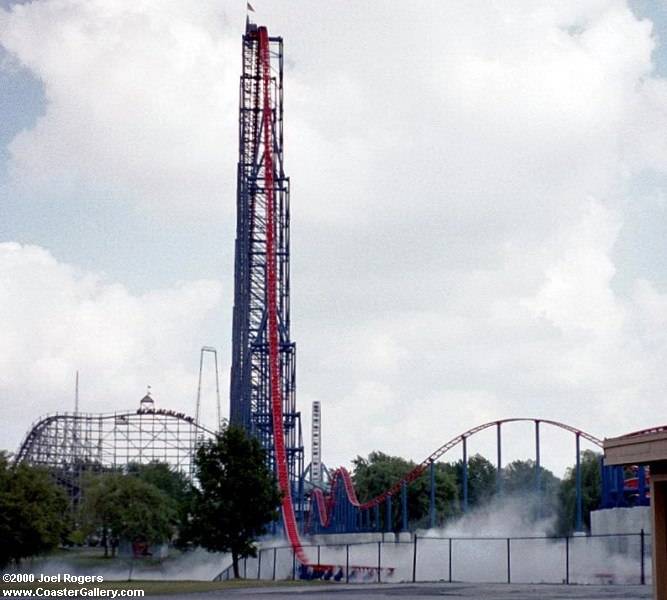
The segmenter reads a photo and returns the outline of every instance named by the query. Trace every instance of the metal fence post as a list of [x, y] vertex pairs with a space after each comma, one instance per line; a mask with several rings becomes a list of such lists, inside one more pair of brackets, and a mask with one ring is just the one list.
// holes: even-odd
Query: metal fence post
[[377, 576], [379, 584], [381, 581], [381, 543], [382, 542], [378, 541], [378, 574]]
[[412, 582], [415, 583], [416, 581], [417, 555], [417, 545], [418, 537], [416, 533], [415, 534], [414, 538], [413, 557], [413, 565]]
[[293, 580], [296, 580], [296, 556], [294, 548], [293, 551], [293, 568], [292, 570]]
[[247, 577], [247, 557], [245, 557], [244, 560], [244, 579], [248, 578]]
[[452, 540], [451, 536], [448, 540], [448, 550], [449, 548], [448, 557], [448, 563], [449, 561], [448, 570], [448, 580], [450, 584], [452, 581]]
[[646, 581], [645, 580], [645, 532], [642, 527], [640, 535], [640, 547], [641, 545], [640, 556], [641, 563], [640, 570], [640, 581], [641, 585], [645, 585]]
[[350, 543], [346, 544], [346, 583], [349, 583], [349, 544]]
[[274, 582], [276, 579], [276, 572], [277, 552], [277, 547], [273, 547], [273, 571], [272, 578]]
[[565, 583], [568, 584], [570, 583], [569, 568], [569, 536], [565, 536], [565, 541]]
[[507, 583], [510, 584], [511, 582], [511, 539], [507, 537]]
[[257, 579], [260, 580], [261, 578], [261, 565], [262, 549], [260, 549], [258, 555], [258, 560]]
[[321, 547], [319, 543], [317, 546], [317, 565], [319, 566], [321, 563], [320, 553], [320, 549]]

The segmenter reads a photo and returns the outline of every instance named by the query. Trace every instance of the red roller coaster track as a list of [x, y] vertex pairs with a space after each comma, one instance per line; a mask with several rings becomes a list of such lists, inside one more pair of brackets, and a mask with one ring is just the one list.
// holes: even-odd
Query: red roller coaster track
[[274, 180], [272, 121], [270, 86], [271, 80], [268, 30], [264, 27], [258, 27], [260, 61], [262, 67], [263, 99], [264, 159], [267, 223], [266, 250], [267, 262], [266, 279], [268, 316], [267, 314], [269, 359], [270, 386], [275, 455], [279, 485], [283, 495], [281, 509], [285, 532], [297, 558], [303, 564], [308, 564], [308, 560], [301, 544], [292, 500], [284, 438], [281, 383], [280, 371], [276, 284], [277, 280], [275, 241], [275, 219]]

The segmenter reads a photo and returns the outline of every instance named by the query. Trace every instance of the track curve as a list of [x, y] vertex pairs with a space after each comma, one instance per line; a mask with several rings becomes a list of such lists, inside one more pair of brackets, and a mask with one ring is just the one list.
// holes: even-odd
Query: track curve
[[524, 417], [526, 418], [509, 418], [488, 422], [469, 429], [448, 441], [426, 457], [423, 461], [407, 473], [391, 487], [382, 493], [362, 503], [358, 499], [349, 471], [343, 467], [336, 469], [332, 475], [330, 493], [326, 495], [319, 489], [315, 489], [311, 496], [311, 514], [315, 509], [323, 527], [327, 527], [331, 522], [336, 495], [341, 485], [351, 505], [358, 509], [368, 509], [381, 504], [390, 496], [396, 496], [404, 484], [409, 484], [421, 476], [430, 465], [468, 438], [482, 431], [495, 426], [501, 426], [508, 423], [523, 422], [543, 423], [569, 432], [586, 440], [592, 444], [601, 448], [603, 444], [602, 440], [584, 431], [555, 420]]

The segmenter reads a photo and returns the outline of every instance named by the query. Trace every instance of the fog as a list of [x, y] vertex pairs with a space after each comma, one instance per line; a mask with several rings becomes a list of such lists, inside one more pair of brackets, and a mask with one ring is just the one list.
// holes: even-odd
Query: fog
[[[416, 531], [417, 541], [401, 536], [401, 541], [378, 541], [378, 533], [346, 535], [347, 544], [327, 544], [325, 535], [318, 538], [325, 543], [308, 545], [312, 540], [304, 539], [305, 550], [312, 565], [329, 565], [328, 578], [351, 582], [412, 581], [413, 573], [417, 581], [504, 582], [523, 583], [636, 584], [641, 581], [641, 548], [639, 535], [607, 537], [574, 536], [568, 539], [551, 537], [554, 527], [553, 519], [532, 520], [529, 501], [506, 497], [498, 501], [470, 512], [440, 528]], [[201, 549], [184, 553], [174, 553], [164, 561], [122, 558], [103, 560], [100, 548], [97, 557], [68, 559], [66, 555], [25, 562], [22, 569], [46, 574], [101, 575], [107, 580], [148, 579], [210, 580], [232, 565], [229, 554], [209, 553]], [[284, 538], [276, 537], [261, 541], [257, 557], [241, 561], [240, 575], [249, 579], [288, 579], [300, 571]], [[644, 553], [645, 579], [650, 584], [651, 557], [650, 537], [646, 537]]]

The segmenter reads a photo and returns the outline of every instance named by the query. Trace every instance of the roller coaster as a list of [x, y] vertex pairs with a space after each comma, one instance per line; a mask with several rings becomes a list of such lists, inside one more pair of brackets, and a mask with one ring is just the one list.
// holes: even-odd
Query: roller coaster
[[61, 413], [46, 415], [32, 425], [13, 460], [47, 468], [68, 491], [73, 502], [77, 502], [81, 488], [81, 478], [88, 472], [120, 469], [131, 463], [144, 464], [158, 461], [166, 463], [191, 478], [193, 473], [193, 458], [197, 445], [215, 433], [197, 422], [191, 417], [177, 411], [155, 408], [151, 398], [147, 395], [142, 401], [139, 410], [98, 414], [80, 413]]
[[[313, 490], [308, 530], [315, 533], [329, 532], [381, 530], [383, 522], [385, 530], [392, 531], [392, 499], [400, 496], [401, 506], [401, 530], [408, 531], [407, 486], [420, 477], [428, 470], [430, 474], [430, 495], [429, 518], [431, 528], [436, 526], [435, 497], [435, 463], [451, 450], [460, 445], [462, 449], [462, 471], [463, 513], [468, 509], [468, 440], [476, 434], [495, 427], [497, 439], [496, 488], [501, 491], [502, 471], [502, 427], [507, 424], [524, 422], [533, 423], [535, 430], [535, 493], [538, 500], [542, 494], [541, 483], [541, 426], [546, 425], [574, 434], [574, 446], [576, 493], [576, 529], [581, 531], [583, 523], [582, 476], [580, 459], [582, 438], [596, 448], [602, 448], [602, 441], [593, 435], [559, 422], [546, 419], [524, 418], [509, 418], [479, 425], [453, 438], [432, 453], [384, 492], [362, 503], [358, 499], [349, 473], [344, 467], [333, 471], [328, 496], [320, 489]], [[384, 521], [380, 516], [380, 507], [383, 503], [387, 506]]]
[[289, 208], [289, 181], [283, 168], [283, 38], [269, 36], [267, 29], [248, 22], [243, 40], [243, 70], [240, 83], [239, 158], [237, 177], [237, 224], [235, 254], [235, 295], [234, 299], [230, 399], [230, 422], [244, 428], [260, 440], [266, 452], [268, 465], [276, 474], [282, 493], [281, 515], [285, 532], [300, 562], [306, 565], [307, 559], [300, 542], [296, 513], [303, 514], [303, 448], [300, 419], [295, 402], [295, 346], [290, 337]]
[[[304, 483], [304, 454], [300, 416], [296, 408], [296, 347], [290, 336], [290, 227], [289, 178], [285, 175], [283, 155], [283, 38], [269, 36], [267, 28], [248, 22], [242, 40], [242, 72], [240, 80], [239, 155], [237, 174], [237, 216], [235, 250], [235, 280], [230, 391], [230, 421], [259, 439], [266, 452], [267, 466], [274, 472], [282, 494], [280, 521], [295, 558], [303, 567], [314, 568], [301, 542], [301, 534], [392, 530], [392, 501], [401, 501], [401, 530], [408, 530], [407, 487], [418, 479], [430, 473], [430, 525], [435, 526], [435, 463], [455, 448], [461, 447], [463, 511], [468, 509], [468, 440], [483, 431], [496, 428], [496, 485], [500, 493], [502, 484], [502, 433], [505, 426], [518, 422], [533, 423], [535, 446], [535, 492], [541, 494], [541, 431], [544, 425], [573, 434], [576, 484], [576, 529], [582, 531], [582, 477], [580, 459], [582, 441], [600, 449], [601, 439], [564, 423], [541, 418], [514, 418], [491, 421], [465, 431], [438, 448], [381, 494], [360, 502], [349, 473], [344, 467], [333, 471], [325, 488], [315, 487], [306, 495]], [[15, 459], [50, 468], [77, 495], [81, 476], [86, 470], [118, 467], [134, 462], [164, 461], [191, 476], [192, 457], [199, 441], [215, 434], [191, 417], [179, 412], [156, 409], [147, 395], [137, 411], [102, 414], [49, 414], [33, 425], [19, 449]], [[620, 497], [624, 486], [622, 472], [604, 477], [620, 478]], [[638, 487], [645, 486], [644, 473], [640, 472]]]

